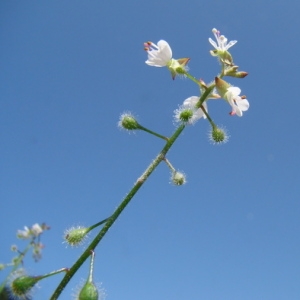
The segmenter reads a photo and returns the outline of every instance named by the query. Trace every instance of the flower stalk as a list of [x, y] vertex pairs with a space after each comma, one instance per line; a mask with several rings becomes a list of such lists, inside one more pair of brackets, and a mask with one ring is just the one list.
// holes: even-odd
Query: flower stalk
[[139, 124], [139, 129], [151, 134], [162, 139], [166, 141], [168, 141], [168, 138], [167, 137], [157, 133], [144, 127]]
[[138, 179], [131, 190], [126, 196], [121, 203], [116, 209], [112, 215], [108, 219], [105, 224], [101, 230], [83, 253], [75, 263], [69, 270], [64, 277], [54, 292], [50, 299], [51, 300], [57, 299], [65, 287], [80, 267], [86, 260], [90, 255], [92, 250], [94, 250], [110, 228], [126, 207], [134, 196], [156, 168], [165, 157], [168, 152], [184, 129], [185, 125], [181, 124], [176, 130], [166, 143], [161, 151], [146, 169], [142, 175]]

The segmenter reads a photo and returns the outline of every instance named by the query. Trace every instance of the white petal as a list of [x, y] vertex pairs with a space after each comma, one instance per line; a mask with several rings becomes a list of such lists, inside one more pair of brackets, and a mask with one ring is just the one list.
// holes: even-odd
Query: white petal
[[215, 41], [210, 38], [209, 37], [209, 41], [214, 48], [217, 49], [218, 49], [218, 46]]
[[236, 106], [235, 105], [234, 110], [237, 116], [241, 117], [243, 114], [241, 109], [238, 109], [240, 108]]
[[226, 89], [228, 90], [227, 91], [233, 94], [234, 95], [239, 95], [241, 93], [241, 89], [237, 87], [230, 87]]
[[237, 43], [237, 40], [233, 40], [235, 41], [231, 41], [226, 45], [225, 49], [227, 50], [235, 44]]
[[196, 96], [192, 96], [188, 98], [185, 100], [184, 99], [183, 105], [186, 106], [195, 106], [195, 104], [199, 101], [199, 97]]
[[[205, 120], [206, 118], [206, 116], [201, 108], [199, 108], [194, 114], [192, 120], [193, 123], [197, 121], [198, 120], [203, 117]], [[206, 112], [208, 111], [206, 101], [205, 103], [204, 101], [203, 106]], [[199, 97], [196, 98], [198, 98], [197, 101], [199, 100]]]
[[250, 105], [247, 99], [243, 99], [238, 102], [238, 106], [242, 111], [246, 111], [248, 110]]
[[155, 59], [149, 60], [149, 58], [146, 62], [145, 60], [145, 63], [151, 66], [159, 67], [163, 67], [167, 65], [162, 61], [160, 61], [156, 59], [154, 60]]
[[160, 40], [157, 44], [160, 50], [169, 61], [172, 57], [172, 51], [169, 45], [166, 41], [162, 40]]
[[168, 62], [172, 59], [172, 51], [169, 45], [166, 41], [162, 40], [160, 40], [157, 45], [153, 44], [147, 52], [148, 54], [148, 59], [145, 63], [151, 66], [159, 67], [163, 67], [166, 66]]

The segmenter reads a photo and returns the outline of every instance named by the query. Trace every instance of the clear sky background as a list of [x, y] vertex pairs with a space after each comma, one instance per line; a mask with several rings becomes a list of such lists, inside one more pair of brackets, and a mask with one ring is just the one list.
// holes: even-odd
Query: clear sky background
[[[15, 240], [16, 230], [37, 223], [45, 222], [52, 227], [42, 238], [46, 246], [40, 263], [34, 263], [30, 257], [25, 259], [25, 267], [30, 274], [37, 275], [72, 265], [82, 251], [63, 245], [63, 231], [73, 225], [91, 225], [109, 216], [162, 147], [165, 142], [142, 132], [130, 135], [116, 128], [119, 116], [124, 111], [134, 112], [141, 124], [166, 135], [174, 131], [173, 112], [183, 100], [198, 93], [198, 87], [189, 80], [177, 78], [173, 81], [167, 69], [147, 66], [143, 42], [164, 39], [171, 45], [175, 58], [190, 57], [190, 73], [209, 82], [219, 71], [218, 61], [208, 53], [213, 47], [207, 42], [215, 26], [230, 40], [239, 40], [231, 50], [236, 65], [250, 74], [244, 79], [227, 79], [232, 84], [240, 87], [250, 102], [250, 108], [242, 118], [229, 116], [230, 107], [224, 100], [208, 102], [209, 112], [216, 123], [227, 127], [231, 137], [227, 144], [220, 146], [210, 144], [207, 137], [209, 122], [202, 120], [186, 129], [167, 156], [174, 166], [187, 174], [188, 182], [183, 188], [170, 185], [167, 165], [160, 165], [108, 233], [96, 250], [95, 279], [106, 291], [108, 300], [130, 299], [135, 300], [293, 300], [300, 299], [300, 213], [299, 72], [299, 55], [300, 3], [291, 0], [165, 1], [161, 0], [95, 1], [2, 1], [0, 5], [0, 185], [2, 239], [0, 251], [0, 262], [11, 260], [10, 245], [17, 243], [21, 249], [25, 242]], [[47, 300], [63, 274], [42, 282], [33, 299]], [[71, 299], [72, 291], [88, 273], [87, 262], [70, 283], [59, 299]]]

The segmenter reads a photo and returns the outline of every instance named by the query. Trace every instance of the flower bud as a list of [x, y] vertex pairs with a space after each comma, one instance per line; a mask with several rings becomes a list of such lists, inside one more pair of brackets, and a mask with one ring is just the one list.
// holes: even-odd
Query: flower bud
[[72, 246], [81, 246], [87, 237], [88, 232], [89, 234], [90, 229], [85, 227], [78, 226], [77, 228], [72, 227], [72, 228], [66, 230], [64, 234], [64, 236], [65, 242]]
[[135, 130], [140, 129], [140, 126], [136, 120], [131, 113], [123, 113], [120, 117], [120, 119], [118, 123], [118, 126], [121, 128], [129, 130]]
[[243, 71], [236, 71], [238, 70], [238, 66], [233, 66], [225, 70], [224, 74], [225, 76], [229, 76], [237, 78], [243, 78], [247, 76], [248, 74], [247, 72]]
[[216, 88], [218, 92], [223, 98], [225, 94], [226, 94], [227, 90], [230, 86], [231, 85], [222, 79], [218, 77], [215, 77], [215, 80]]
[[89, 275], [87, 280], [83, 286], [79, 291], [79, 288], [77, 294], [76, 299], [79, 300], [98, 300], [99, 298], [99, 291], [100, 293], [100, 298], [103, 299], [105, 295], [103, 291], [103, 289], [98, 289], [97, 285], [93, 283], [93, 277], [94, 259], [95, 255], [94, 251], [91, 251], [91, 258]]
[[173, 172], [172, 173], [171, 180], [173, 184], [178, 186], [180, 185], [184, 185], [186, 182], [186, 175], [184, 173], [177, 171]]
[[239, 71], [241, 72], [236, 72], [234, 76], [231, 77], [235, 77], [238, 78], [243, 78], [247, 76], [248, 74], [248, 73], [244, 71]]
[[82, 289], [81, 290], [78, 296], [78, 300], [98, 300], [99, 298], [98, 290], [96, 286], [93, 282], [86, 282]]
[[26, 299], [30, 298], [29, 295], [31, 291], [34, 286], [41, 278], [42, 277], [36, 276], [37, 277], [24, 275], [19, 277], [18, 277], [11, 282], [10, 287], [10, 291], [13, 296], [17, 299]]

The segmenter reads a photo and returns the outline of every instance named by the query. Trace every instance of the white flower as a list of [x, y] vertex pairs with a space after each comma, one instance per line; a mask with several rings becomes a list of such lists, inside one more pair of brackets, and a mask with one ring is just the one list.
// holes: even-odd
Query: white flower
[[26, 226], [24, 226], [24, 230], [18, 230], [17, 233], [17, 237], [20, 238], [26, 239], [29, 238], [31, 234], [30, 229]]
[[226, 51], [235, 44], [238, 42], [236, 40], [232, 41], [230, 41], [227, 45], [227, 39], [224, 35], [220, 35], [220, 31], [214, 28], [212, 31], [213, 32], [215, 37], [217, 41], [217, 43], [213, 40], [210, 38], [209, 37], [209, 41], [214, 48], [219, 51], [225, 52]]
[[[206, 118], [206, 116], [201, 108], [195, 108], [195, 106], [199, 100], [199, 96], [194, 96], [187, 98], [179, 108], [174, 111], [175, 115], [174, 116], [175, 121], [178, 122], [183, 122], [189, 124], [193, 124], [201, 118], [201, 117]], [[204, 101], [203, 106], [207, 113], [207, 105]]]
[[148, 54], [148, 59], [145, 63], [151, 66], [159, 67], [163, 67], [168, 65], [172, 59], [172, 51], [169, 45], [166, 41], [162, 40], [160, 40], [157, 44], [157, 45], [151, 42], [148, 42], [144, 44], [146, 50]]
[[42, 227], [37, 223], [33, 225], [31, 229], [32, 234], [35, 236], [36, 236], [40, 235], [43, 231]]
[[224, 96], [224, 97], [229, 103], [232, 107], [232, 112], [229, 114], [233, 115], [236, 114], [241, 117], [243, 115], [243, 111], [247, 111], [248, 110], [250, 105], [248, 101], [244, 96], [240, 97], [239, 95], [241, 92], [240, 88], [236, 87], [230, 87], [226, 89], [228, 90], [227, 91]]

